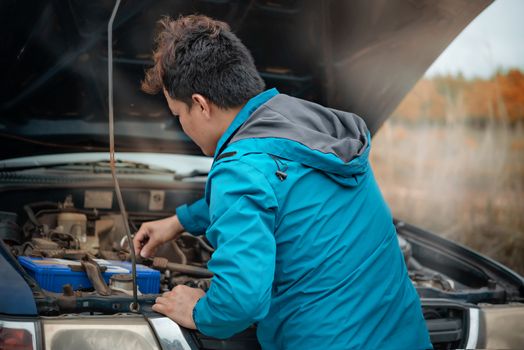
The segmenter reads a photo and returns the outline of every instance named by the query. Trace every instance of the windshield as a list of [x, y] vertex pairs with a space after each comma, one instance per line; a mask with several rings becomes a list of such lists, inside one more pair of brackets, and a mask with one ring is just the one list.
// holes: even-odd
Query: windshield
[[522, 38], [524, 31], [519, 14], [524, 13], [524, 3], [518, 0], [496, 1], [471, 23], [438, 59], [398, 107], [391, 118], [374, 137], [372, 160], [378, 181], [395, 217], [467, 245], [505, 264], [521, 274], [524, 274], [524, 133], [524, 45]]
[[[138, 152], [118, 152], [116, 155], [117, 164], [115, 165], [120, 168], [132, 168], [174, 173], [180, 176], [187, 176], [196, 173], [207, 174], [211, 166], [212, 159], [208, 157], [188, 155]], [[101, 168], [108, 167], [109, 161], [109, 157], [107, 153], [96, 153], [74, 153], [24, 157], [11, 159], [0, 161], [0, 170], [9, 171], [9, 170], [18, 171], [16, 170], [47, 168], [68, 168], [74, 170], [90, 170], [94, 166]]]

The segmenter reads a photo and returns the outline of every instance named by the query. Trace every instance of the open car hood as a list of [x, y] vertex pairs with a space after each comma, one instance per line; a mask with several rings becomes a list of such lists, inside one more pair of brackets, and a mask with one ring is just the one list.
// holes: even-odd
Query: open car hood
[[[139, 86], [145, 70], [151, 63], [150, 59], [155, 22], [163, 15], [179, 16], [196, 12], [226, 21], [252, 52], [258, 68], [268, 87], [277, 87], [279, 91], [310, 100], [335, 108], [357, 113], [365, 119], [371, 131], [375, 132], [437, 57], [473, 18], [490, 4], [493, 0], [447, 0], [435, 1], [385, 0], [324, 1], [262, 0], [243, 1], [231, 0], [199, 0], [161, 1], [127, 0], [122, 4], [114, 25], [114, 72], [116, 149], [120, 151], [147, 151], [198, 154], [200, 150], [182, 132], [177, 120], [171, 116], [161, 96], [148, 96], [140, 91]], [[0, 159], [29, 155], [70, 151], [104, 151], [108, 149], [107, 102], [107, 24], [114, 2], [103, 0], [38, 1], [29, 6], [23, 2], [11, 0], [0, 3], [1, 26], [6, 34], [2, 42], [1, 60], [4, 73], [0, 87]]]

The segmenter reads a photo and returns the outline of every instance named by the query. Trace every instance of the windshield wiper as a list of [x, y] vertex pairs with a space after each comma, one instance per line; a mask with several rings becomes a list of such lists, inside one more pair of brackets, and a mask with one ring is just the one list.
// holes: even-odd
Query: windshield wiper
[[182, 180], [190, 178], [203, 177], [207, 177], [209, 173], [206, 171], [194, 170], [190, 172], [185, 174], [176, 174], [174, 177], [174, 179], [179, 181]]
[[[80, 170], [75, 168], [80, 168], [84, 167], [89, 168], [95, 172], [103, 172], [110, 171], [110, 162], [105, 160], [99, 160], [101, 161], [83, 162], [68, 162], [47, 164], [12, 166], [0, 166], [0, 171], [6, 172], [12, 172], [36, 169], [51, 169], [72, 167], [72, 170]], [[133, 169], [166, 174], [176, 174], [174, 170], [153, 166], [144, 163], [120, 160], [116, 160], [115, 165], [118, 169]]]

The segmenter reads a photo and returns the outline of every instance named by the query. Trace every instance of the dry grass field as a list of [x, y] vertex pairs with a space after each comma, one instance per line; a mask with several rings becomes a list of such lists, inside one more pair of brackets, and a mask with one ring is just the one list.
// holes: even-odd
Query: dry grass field
[[445, 237], [462, 243], [508, 266], [524, 276], [524, 123], [511, 127], [494, 124], [476, 128], [459, 123], [447, 124], [411, 124], [396, 120], [393, 116], [373, 138], [371, 159], [376, 177], [395, 217]]

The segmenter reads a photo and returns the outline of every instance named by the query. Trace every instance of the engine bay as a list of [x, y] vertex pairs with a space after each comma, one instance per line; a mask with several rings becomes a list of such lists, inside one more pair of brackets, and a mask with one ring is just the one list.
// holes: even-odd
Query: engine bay
[[[17, 213], [4, 211], [0, 213], [1, 225], [0, 236], [8, 246], [13, 256], [22, 262], [26, 258], [30, 258], [40, 264], [62, 264], [75, 271], [87, 274], [90, 283], [77, 286], [66, 283], [51, 288], [47, 285], [41, 285], [42, 289], [65, 295], [88, 296], [131, 295], [129, 271], [117, 274], [106, 274], [109, 262], [130, 263], [132, 258], [124, 227], [125, 223], [120, 213], [112, 208], [101, 209], [103, 198], [94, 199], [96, 206], [92, 202], [93, 191], [87, 191], [83, 193], [84, 204], [83, 208], [74, 201], [73, 197], [78, 198], [79, 191], [70, 193], [59, 191], [66, 194], [61, 201], [48, 200], [33, 202], [23, 202]], [[206, 268], [214, 250], [204, 236], [194, 236], [186, 232], [176, 239], [161, 246], [156, 253], [155, 258], [136, 258], [140, 268], [158, 271], [157, 288], [147, 289], [145, 293], [139, 289], [140, 294], [156, 294], [170, 290], [177, 285], [185, 285], [202, 289], [206, 291], [210, 285], [213, 273]], [[421, 294], [448, 295], [472, 288], [462, 281], [451, 278], [440, 272], [422, 264], [418, 259], [410, 242], [399, 234], [398, 239], [408, 270], [410, 278]], [[128, 218], [128, 224], [135, 233], [143, 222], [162, 218], [167, 216], [165, 212], [139, 211], [132, 210]], [[34, 272], [24, 264], [24, 268], [34, 277]], [[149, 196], [159, 196], [159, 190]], [[160, 191], [161, 196], [168, 196], [164, 191]]]

